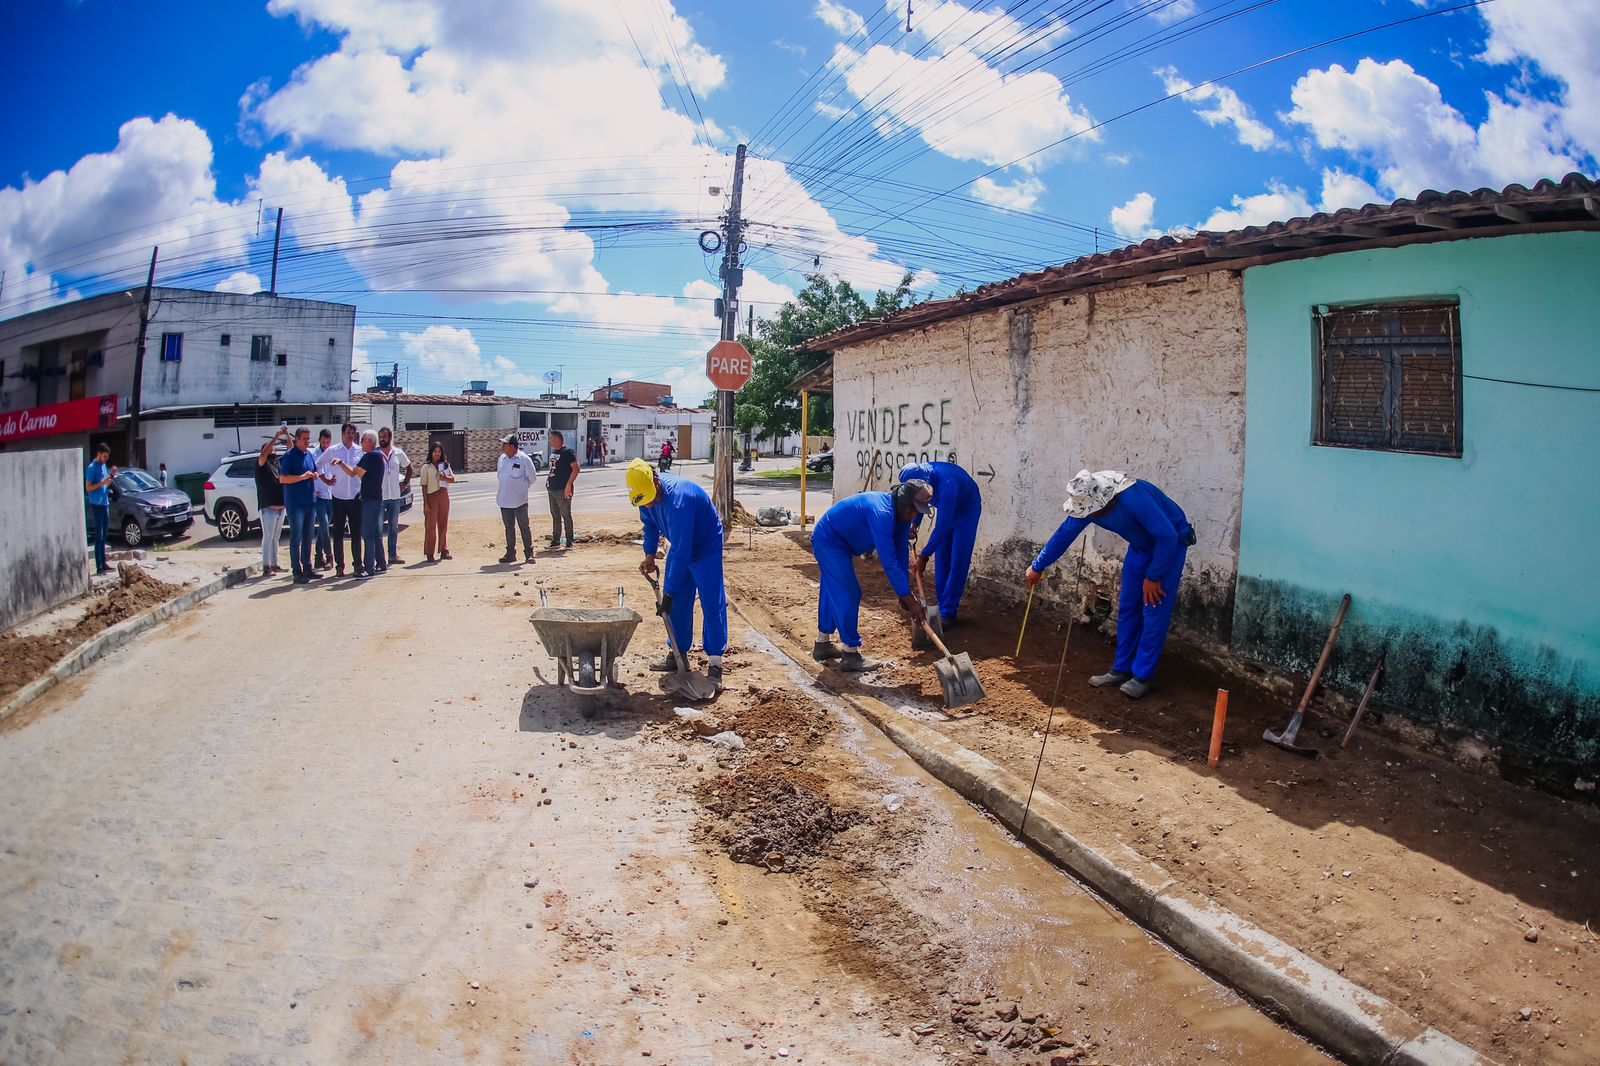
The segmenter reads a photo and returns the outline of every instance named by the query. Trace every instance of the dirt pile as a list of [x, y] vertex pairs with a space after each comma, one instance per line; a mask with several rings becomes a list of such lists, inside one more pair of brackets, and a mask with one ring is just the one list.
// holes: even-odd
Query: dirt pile
[[788, 767], [758, 769], [703, 785], [701, 800], [707, 811], [718, 820], [712, 834], [733, 860], [778, 871], [799, 869], [817, 858], [837, 834], [862, 820], [861, 813], [833, 805], [827, 796], [825, 784], [816, 775]]
[[125, 563], [118, 566], [119, 583], [107, 592], [93, 598], [79, 622], [48, 634], [29, 636], [0, 636], [0, 697], [7, 697], [42, 675], [75, 648], [109, 628], [172, 598], [181, 591], [181, 586], [159, 581], [139, 566]]

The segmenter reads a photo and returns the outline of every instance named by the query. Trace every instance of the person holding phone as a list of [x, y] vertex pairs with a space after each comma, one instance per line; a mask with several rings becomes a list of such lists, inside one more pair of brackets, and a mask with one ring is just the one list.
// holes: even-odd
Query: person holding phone
[[312, 567], [312, 549], [315, 499], [314, 483], [317, 478], [315, 459], [310, 450], [310, 429], [301, 426], [294, 434], [292, 447], [279, 459], [279, 481], [282, 486], [290, 532], [290, 556], [294, 584], [305, 584], [320, 577]]
[[262, 537], [262, 558], [263, 576], [271, 576], [283, 570], [278, 564], [279, 539], [285, 517], [284, 487], [280, 479], [280, 462], [275, 450], [280, 441], [287, 444], [289, 437], [287, 426], [282, 426], [261, 446], [255, 471], [255, 480]]
[[448, 560], [452, 558], [448, 549], [447, 534], [450, 500], [448, 486], [456, 480], [446, 456], [442, 442], [434, 441], [430, 446], [427, 458], [421, 470], [425, 534], [424, 539], [425, 558], [430, 562], [434, 561], [436, 546], [439, 559]]
[[110, 464], [110, 446], [104, 442], [97, 446], [94, 459], [86, 469], [84, 486], [93, 523], [94, 549], [97, 576], [110, 572], [106, 560], [106, 542], [109, 524], [109, 488], [117, 473], [116, 467]]

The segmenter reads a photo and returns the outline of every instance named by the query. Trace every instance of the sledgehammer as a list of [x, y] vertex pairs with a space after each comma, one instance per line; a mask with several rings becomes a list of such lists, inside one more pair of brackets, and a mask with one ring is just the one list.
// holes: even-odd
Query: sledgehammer
[[1351, 603], [1351, 595], [1345, 594], [1342, 598], [1339, 609], [1314, 671], [1309, 680], [1298, 705], [1286, 729], [1280, 735], [1268, 730], [1262, 735], [1265, 741], [1292, 753], [1312, 758], [1318, 757], [1320, 753], [1316, 748], [1297, 745], [1296, 738], [1304, 717], [1332, 651]]

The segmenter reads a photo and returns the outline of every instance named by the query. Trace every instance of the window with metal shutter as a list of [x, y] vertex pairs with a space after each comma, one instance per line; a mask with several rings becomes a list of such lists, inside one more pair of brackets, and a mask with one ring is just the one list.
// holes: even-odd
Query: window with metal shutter
[[1392, 305], [1319, 309], [1316, 315], [1319, 340], [1319, 413], [1316, 444], [1454, 456], [1461, 455], [1461, 353], [1458, 304], [1442, 302], [1408, 306]]

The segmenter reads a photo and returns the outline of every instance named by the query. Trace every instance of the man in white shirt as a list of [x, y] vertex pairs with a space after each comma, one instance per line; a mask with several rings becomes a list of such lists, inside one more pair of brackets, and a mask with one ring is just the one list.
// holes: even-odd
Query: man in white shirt
[[347, 531], [350, 538], [351, 573], [358, 576], [364, 571], [361, 520], [360, 479], [346, 474], [339, 466], [336, 460], [353, 467], [359, 463], [362, 453], [355, 424], [345, 423], [341, 429], [342, 442], [319, 453], [317, 463], [320, 481], [328, 478], [332, 500], [332, 536], [336, 578], [345, 576], [344, 541]]
[[385, 463], [383, 485], [382, 516], [387, 532], [388, 565], [404, 564], [404, 560], [398, 557], [397, 544], [401, 506], [401, 498], [409, 488], [409, 484], [414, 472], [408, 456], [403, 450], [393, 445], [392, 432], [389, 428], [381, 428], [379, 432], [379, 451]]
[[513, 432], [502, 439], [502, 453], [498, 461], [498, 477], [497, 500], [504, 524], [507, 548], [499, 563], [511, 563], [515, 561], [515, 533], [519, 528], [526, 562], [535, 563], [535, 559], [528, 513], [529, 494], [534, 481], [535, 469], [531, 457], [520, 450], [516, 436]]
[[314, 484], [313, 522], [315, 551], [314, 569], [320, 571], [330, 569], [332, 565], [332, 480], [323, 465], [322, 456], [332, 447], [332, 432], [325, 428], [319, 432], [317, 446], [312, 452], [317, 474]]

